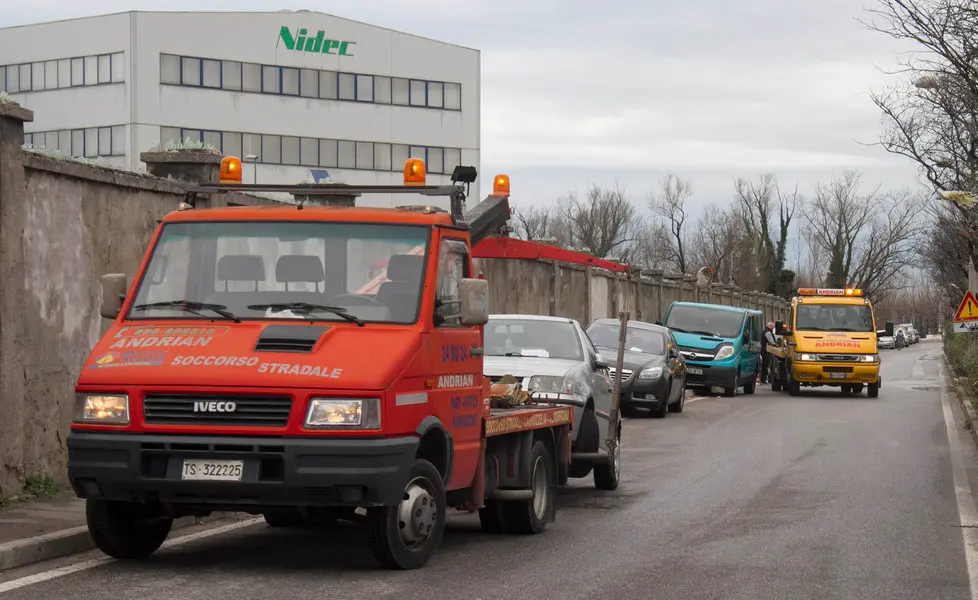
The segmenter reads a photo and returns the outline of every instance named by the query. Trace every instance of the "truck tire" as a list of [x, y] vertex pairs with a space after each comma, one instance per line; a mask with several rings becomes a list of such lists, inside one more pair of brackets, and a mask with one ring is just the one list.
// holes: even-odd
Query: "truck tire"
[[790, 396], [796, 396], [800, 395], [800, 383], [792, 378], [789, 373], [786, 387], [788, 392]]
[[749, 382], [744, 385], [744, 393], [747, 395], [755, 394], [757, 378], [756, 380], [756, 374], [750, 378]]
[[782, 369], [779, 361], [775, 361], [771, 368], [770, 378], [771, 382], [771, 388], [773, 392], [779, 392], [783, 389], [782, 378]]
[[503, 503], [503, 518], [507, 530], [515, 534], [531, 535], [543, 532], [555, 501], [555, 471], [554, 460], [544, 442], [537, 440], [533, 445], [531, 457], [530, 484], [534, 494], [533, 499], [525, 500], [507, 501]]
[[117, 502], [98, 499], [87, 499], [86, 504], [86, 519], [89, 532], [96, 547], [108, 556], [118, 559], [139, 559], [148, 557], [158, 549], [166, 539], [172, 527], [173, 519], [167, 518], [146, 522], [158, 514], [144, 504], [128, 502]]
[[399, 504], [392, 506], [370, 507], [367, 516], [369, 542], [374, 557], [382, 566], [392, 569], [409, 570], [423, 567], [440, 546], [444, 531], [446, 518], [446, 506], [444, 482], [440, 473], [432, 463], [423, 459], [416, 459], [410, 471], [408, 481]]
[[867, 387], [867, 393], [868, 397], [873, 398], [877, 398], [879, 395], [879, 383], [870, 383]]
[[613, 491], [619, 488], [620, 480], [621, 444], [621, 436], [619, 430], [618, 437], [618, 442], [615, 446], [614, 455], [605, 463], [595, 465], [594, 470], [594, 478], [595, 488], [601, 490]]

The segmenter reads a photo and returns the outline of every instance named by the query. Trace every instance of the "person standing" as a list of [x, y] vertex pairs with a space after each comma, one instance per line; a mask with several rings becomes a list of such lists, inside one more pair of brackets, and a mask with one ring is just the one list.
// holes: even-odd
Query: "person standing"
[[769, 322], [766, 326], [761, 342], [761, 372], [760, 376], [762, 385], [769, 383], [771, 356], [767, 349], [769, 345], [776, 345], [777, 343], [774, 331], [775, 325], [773, 322]]

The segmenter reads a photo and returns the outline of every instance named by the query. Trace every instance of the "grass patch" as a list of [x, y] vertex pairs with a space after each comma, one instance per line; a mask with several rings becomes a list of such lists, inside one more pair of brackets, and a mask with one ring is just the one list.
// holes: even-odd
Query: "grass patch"
[[949, 323], [945, 328], [943, 339], [944, 351], [950, 368], [960, 389], [965, 393], [974, 408], [978, 411], [978, 337], [974, 334], [959, 334], [954, 332]]
[[0, 496], [0, 510], [22, 503], [37, 500], [48, 500], [55, 497], [64, 490], [52, 477], [46, 474], [34, 474], [26, 476], [24, 485], [21, 492], [7, 495]]

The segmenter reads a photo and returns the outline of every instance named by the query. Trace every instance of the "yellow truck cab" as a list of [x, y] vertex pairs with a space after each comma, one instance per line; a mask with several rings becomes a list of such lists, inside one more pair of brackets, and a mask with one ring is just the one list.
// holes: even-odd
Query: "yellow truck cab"
[[877, 397], [882, 383], [877, 341], [879, 335], [893, 335], [893, 323], [887, 322], [884, 329], [878, 330], [872, 305], [860, 289], [801, 288], [793, 299], [788, 323], [776, 322], [775, 332], [780, 338], [779, 344], [769, 349], [772, 356], [772, 391], [786, 390], [792, 396], [798, 395], [802, 386], [812, 387], [827, 386], [840, 387], [843, 394], [860, 394], [866, 386], [868, 397]]

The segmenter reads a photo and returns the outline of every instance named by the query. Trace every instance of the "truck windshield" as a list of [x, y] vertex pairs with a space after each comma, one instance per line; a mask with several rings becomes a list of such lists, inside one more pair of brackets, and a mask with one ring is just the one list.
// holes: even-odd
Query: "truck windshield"
[[867, 305], [802, 304], [797, 307], [796, 330], [815, 331], [858, 332], [875, 332], [872, 309]]
[[721, 338], [735, 338], [740, 336], [744, 317], [743, 312], [726, 310], [702, 306], [674, 305], [669, 311], [666, 321], [665, 326], [677, 332], [690, 333], [713, 336]]
[[141, 280], [136, 297], [127, 316], [129, 320], [168, 319], [262, 319], [348, 320], [362, 322], [414, 323], [418, 318], [430, 227], [416, 226], [313, 222], [226, 221], [178, 223], [165, 225]]
[[584, 360], [580, 340], [572, 323], [568, 321], [558, 321], [519, 319], [503, 319], [491, 318], [484, 328], [485, 356], [518, 356], [578, 360]]

